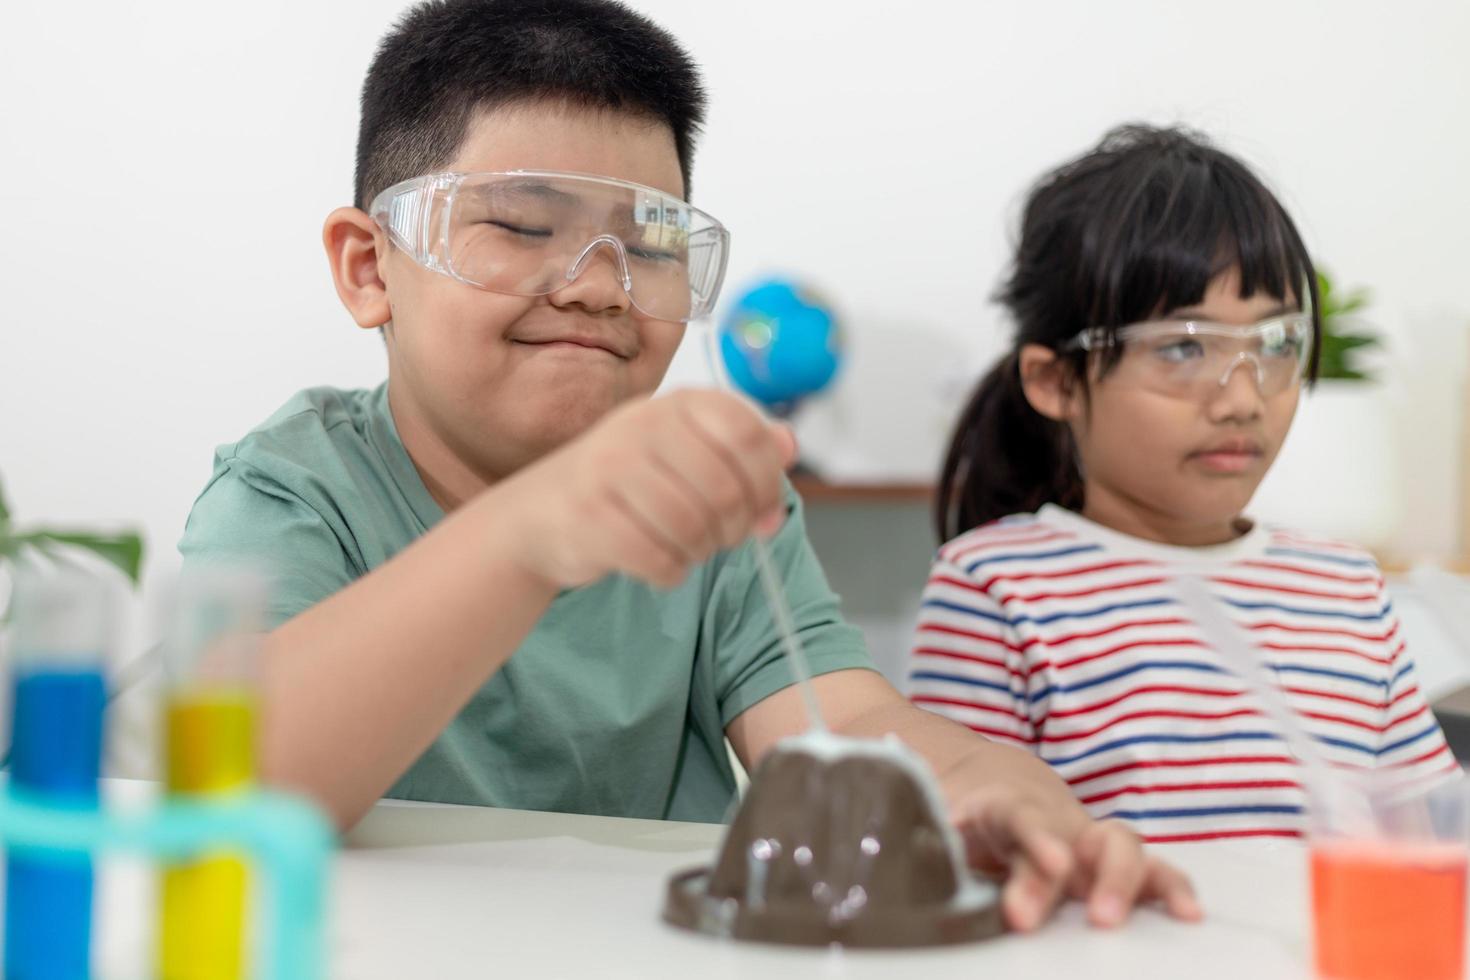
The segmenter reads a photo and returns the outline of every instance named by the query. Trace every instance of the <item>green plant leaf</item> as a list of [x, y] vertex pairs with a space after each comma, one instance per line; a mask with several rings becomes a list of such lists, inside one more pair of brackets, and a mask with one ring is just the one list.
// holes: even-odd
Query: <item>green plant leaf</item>
[[90, 552], [118, 568], [135, 586], [139, 582], [143, 551], [142, 538], [134, 532], [111, 535], [41, 529], [13, 537], [12, 553], [26, 544], [53, 554], [57, 549], [78, 549]]
[[0, 537], [8, 529], [10, 521], [10, 513], [4, 492], [3, 482], [0, 482]]
[[1372, 376], [1359, 365], [1356, 355], [1382, 346], [1382, 339], [1374, 332], [1365, 332], [1363, 323], [1351, 315], [1367, 307], [1371, 299], [1371, 292], [1360, 287], [1342, 294], [1338, 293], [1329, 274], [1318, 269], [1319, 305], [1322, 327], [1317, 378], [1358, 381], [1372, 380]]

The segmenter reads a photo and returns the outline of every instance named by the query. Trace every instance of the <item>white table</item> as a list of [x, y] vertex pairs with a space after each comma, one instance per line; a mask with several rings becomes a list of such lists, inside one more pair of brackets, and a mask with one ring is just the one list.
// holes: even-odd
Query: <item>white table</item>
[[960, 947], [902, 952], [815, 950], [725, 942], [667, 927], [659, 919], [666, 877], [673, 870], [709, 862], [723, 830], [718, 826], [467, 808], [422, 808], [383, 804], [377, 807], [353, 833], [339, 863], [333, 896], [332, 975], [341, 978], [494, 976], [521, 977], [753, 978], [759, 980], [820, 977], [989, 978], [1076, 976], [1092, 980], [1112, 978], [1310, 977], [1305, 852], [1292, 842], [1176, 846], [1168, 853], [1194, 876], [1211, 917], [1206, 924], [1188, 927], [1146, 910], [1122, 931], [1089, 929], [1075, 905], [1038, 933]]
[[[334, 869], [329, 904], [329, 977], [346, 979], [600, 977], [784, 980], [788, 978], [917, 978], [925, 980], [1061, 977], [1110, 980], [1310, 977], [1305, 852], [1290, 841], [1173, 846], [1165, 852], [1193, 875], [1210, 917], [1202, 926], [1183, 925], [1146, 910], [1120, 931], [1098, 931], [1085, 925], [1080, 907], [1070, 906], [1038, 933], [964, 946], [901, 952], [806, 949], [725, 942], [668, 927], [659, 919], [666, 878], [674, 870], [710, 862], [723, 830], [720, 826], [385, 802], [377, 806], [350, 835]], [[145, 868], [125, 864], [103, 874], [99, 907], [99, 958], [107, 978], [144, 976], [153, 904]], [[136, 797], [149, 791], [134, 784], [123, 795]]]

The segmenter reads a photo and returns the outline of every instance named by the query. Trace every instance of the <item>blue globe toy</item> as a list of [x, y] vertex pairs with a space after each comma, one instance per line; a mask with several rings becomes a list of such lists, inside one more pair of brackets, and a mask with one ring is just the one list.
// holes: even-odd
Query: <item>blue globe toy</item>
[[718, 342], [724, 365], [735, 385], [776, 414], [788, 416], [800, 400], [825, 388], [836, 375], [843, 357], [843, 333], [831, 310], [809, 289], [784, 280], [774, 279], [758, 284], [741, 295], [719, 325]]

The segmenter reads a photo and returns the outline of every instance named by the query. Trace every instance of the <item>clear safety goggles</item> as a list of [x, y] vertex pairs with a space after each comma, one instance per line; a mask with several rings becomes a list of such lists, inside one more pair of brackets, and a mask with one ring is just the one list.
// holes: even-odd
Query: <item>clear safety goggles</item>
[[1086, 330], [1076, 336], [1066, 347], [1094, 352], [1119, 344], [1124, 348], [1114, 373], [1119, 377], [1158, 393], [1183, 398], [1206, 397], [1226, 386], [1237, 367], [1248, 367], [1263, 396], [1273, 396], [1300, 382], [1310, 361], [1314, 325], [1310, 313], [1289, 313], [1246, 326], [1201, 321], [1153, 321], [1129, 325], [1111, 333], [1103, 329]]
[[397, 183], [378, 194], [368, 209], [396, 246], [426, 268], [480, 289], [523, 296], [547, 295], [576, 280], [596, 263], [607, 262], [634, 306], [648, 316], [659, 320], [690, 321], [708, 313], [717, 299], [728, 259], [729, 233], [719, 221], [679, 199], [650, 187], [609, 178], [556, 172], [434, 173]]

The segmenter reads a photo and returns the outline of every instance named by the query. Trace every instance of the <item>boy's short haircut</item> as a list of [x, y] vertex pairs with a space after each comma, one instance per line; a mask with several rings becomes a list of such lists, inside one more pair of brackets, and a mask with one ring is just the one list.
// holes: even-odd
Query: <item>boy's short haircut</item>
[[390, 185], [443, 167], [456, 155], [474, 113], [514, 103], [547, 102], [628, 112], [667, 124], [673, 133], [687, 197], [695, 139], [705, 118], [705, 95], [694, 63], [669, 33], [615, 0], [428, 0], [411, 9], [383, 39], [366, 76], [362, 92], [354, 194], [357, 206], [365, 209], [377, 193]]

